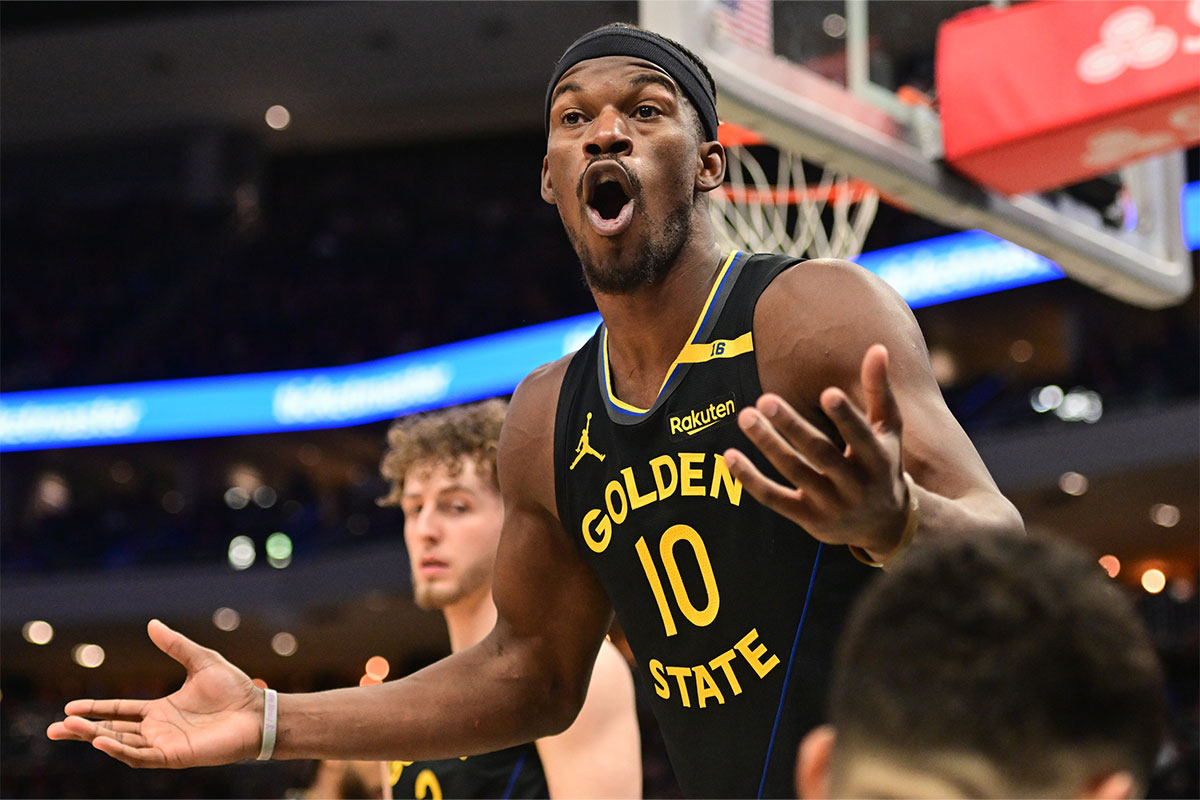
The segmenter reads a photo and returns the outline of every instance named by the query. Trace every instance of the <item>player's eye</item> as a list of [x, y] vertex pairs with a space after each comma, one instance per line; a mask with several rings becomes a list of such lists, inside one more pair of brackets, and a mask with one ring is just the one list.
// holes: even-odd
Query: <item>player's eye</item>
[[574, 125], [583, 121], [583, 115], [578, 111], [567, 111], [562, 116], [562, 123], [565, 125]]
[[647, 119], [655, 117], [661, 113], [657, 107], [650, 105], [644, 104], [639, 106], [635, 110], [635, 116], [642, 119]]

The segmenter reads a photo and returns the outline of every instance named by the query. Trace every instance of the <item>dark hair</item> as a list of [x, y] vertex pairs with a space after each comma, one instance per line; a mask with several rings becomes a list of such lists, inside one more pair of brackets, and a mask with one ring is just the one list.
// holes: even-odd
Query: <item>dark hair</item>
[[496, 456], [501, 428], [507, 411], [507, 403], [499, 398], [470, 405], [458, 406], [403, 418], [393, 423], [387, 434], [389, 448], [381, 460], [381, 473], [391, 484], [389, 494], [379, 500], [379, 505], [398, 505], [402, 494], [404, 479], [414, 465], [445, 465], [455, 475], [464, 457], [474, 460], [480, 476], [499, 492], [496, 474]]
[[860, 750], [901, 757], [919, 765], [922, 753], [966, 752], [985, 757], [1016, 785], [1035, 791], [1055, 785], [1068, 763], [1090, 769], [1127, 770], [1145, 787], [1164, 733], [1165, 701], [1162, 671], [1151, 641], [1127, 596], [1090, 557], [1065, 542], [1009, 537], [936, 542], [915, 548], [904, 562], [869, 588], [854, 606], [839, 648], [831, 698], [831, 718], [839, 734], [835, 762]]

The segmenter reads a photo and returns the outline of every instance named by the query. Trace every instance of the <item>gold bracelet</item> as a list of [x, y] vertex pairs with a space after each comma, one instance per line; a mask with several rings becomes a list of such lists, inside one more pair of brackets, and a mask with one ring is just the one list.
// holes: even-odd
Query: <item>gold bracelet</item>
[[882, 561], [876, 561], [869, 556], [864, 548], [853, 545], [848, 545], [848, 549], [853, 557], [862, 563], [875, 568], [882, 568], [888, 563], [892, 563], [908, 549], [913, 543], [920, 519], [920, 510], [916, 484], [909, 473], [904, 472], [903, 477], [907, 487], [908, 495], [908, 508], [905, 526], [900, 539], [896, 547], [890, 555]]

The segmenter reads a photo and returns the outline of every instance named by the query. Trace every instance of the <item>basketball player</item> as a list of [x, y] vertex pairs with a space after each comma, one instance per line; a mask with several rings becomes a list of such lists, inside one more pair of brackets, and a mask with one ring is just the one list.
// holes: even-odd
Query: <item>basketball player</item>
[[534, 371], [515, 392], [497, 455], [506, 516], [494, 574], [497, 625], [481, 642], [405, 679], [373, 687], [272, 697], [221, 658], [154, 620], [149, 636], [192, 675], [181, 691], [159, 701], [72, 701], [49, 736], [83, 740], [134, 766], [181, 766], [255, 757], [441, 758], [500, 749], [564, 730], [583, 704], [590, 671], [615, 611], [652, 689], [654, 707], [679, 783], [688, 797], [790, 796], [799, 738], [821, 721], [830, 648], [845, 610], [847, 584], [876, 566], [897, 563], [913, 539], [1022, 534], [1021, 518], [999, 491], [939, 393], [915, 319], [897, 294], [872, 274], [848, 262], [720, 252], [709, 215], [707, 193], [721, 185], [725, 167], [711, 76], [695, 56], [660, 36], [627, 26], [609, 26], [582, 36], [560, 58], [548, 87], [541, 194], [558, 209], [604, 321], [580, 352]]
[[[400, 506], [405, 516], [404, 534], [411, 566], [415, 601], [420, 608], [440, 610], [446, 620], [452, 653], [477, 645], [494, 626], [498, 612], [492, 598], [492, 575], [504, 512], [495, 470], [495, 454], [507, 405], [502, 400], [492, 401], [399, 420], [391, 428], [381, 470], [392, 486], [383, 504]], [[565, 732], [497, 752], [429, 762], [392, 762], [393, 797], [516, 798], [635, 798], [641, 796], [641, 754], [632, 675], [616, 647], [606, 640], [601, 646], [581, 713]]]
[[1144, 795], [1165, 728], [1164, 680], [1151, 640], [1129, 601], [1092, 559], [1061, 541], [998, 539], [923, 543], [892, 573], [870, 587], [854, 607], [838, 650], [831, 704], [832, 725], [818, 727], [806, 737], [800, 751], [797, 782], [801, 797], [1021, 797], [1126, 798]]

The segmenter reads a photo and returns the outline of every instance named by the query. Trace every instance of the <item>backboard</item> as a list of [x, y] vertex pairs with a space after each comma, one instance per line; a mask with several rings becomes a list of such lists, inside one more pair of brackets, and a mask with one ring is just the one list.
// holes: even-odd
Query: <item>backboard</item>
[[1103, 203], [1074, 190], [1008, 195], [985, 188], [945, 165], [940, 115], [926, 94], [932, 90], [934, 42], [940, 22], [973, 7], [1008, 3], [955, 0], [900, 2], [893, 0], [809, 0], [805, 2], [773, 2], [769, 0], [639, 0], [640, 24], [688, 46], [708, 64], [718, 87], [718, 110], [722, 118], [759, 132], [771, 143], [872, 184], [886, 197], [944, 225], [964, 229], [979, 228], [1054, 260], [1068, 276], [1124, 301], [1151, 308], [1181, 303], [1192, 290], [1192, 269], [1181, 235], [1180, 198], [1186, 176], [1182, 149], [1118, 167], [1100, 183]]

